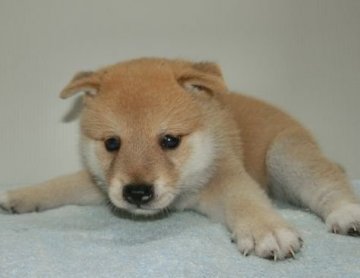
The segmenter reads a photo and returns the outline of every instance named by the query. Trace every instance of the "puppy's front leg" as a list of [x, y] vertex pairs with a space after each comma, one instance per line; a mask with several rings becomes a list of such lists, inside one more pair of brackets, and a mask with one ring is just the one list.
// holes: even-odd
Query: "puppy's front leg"
[[99, 204], [105, 200], [105, 196], [96, 185], [95, 185], [86, 171], [82, 171], [70, 175], [64, 176], [50, 180], [41, 184], [8, 191], [9, 192], [0, 193], [0, 207], [12, 213], [23, 213], [35, 211], [41, 211], [65, 205], [86, 205]]
[[213, 184], [203, 192], [200, 199], [199, 208], [200, 212], [204, 213], [219, 220], [223, 220], [232, 233], [239, 249], [242, 254], [247, 255], [254, 252], [257, 256], [276, 260], [294, 256], [294, 253], [298, 252], [302, 245], [302, 240], [296, 231], [288, 225], [282, 217], [274, 210], [270, 201], [266, 194], [247, 173], [242, 173], [228, 178], [217, 184]]

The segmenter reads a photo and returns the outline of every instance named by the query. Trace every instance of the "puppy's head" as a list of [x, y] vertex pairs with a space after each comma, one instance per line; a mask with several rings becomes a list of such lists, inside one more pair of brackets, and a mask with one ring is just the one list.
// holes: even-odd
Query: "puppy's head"
[[63, 99], [80, 92], [85, 92], [81, 121], [82, 139], [82, 153], [86, 167], [98, 182], [108, 193], [109, 198], [116, 207], [138, 214], [155, 214], [169, 207], [182, 193], [196, 191], [208, 181], [211, 175], [216, 157], [216, 141], [206, 114], [209, 108], [204, 103], [209, 103], [215, 94], [227, 92], [219, 68], [213, 63], [194, 63], [177, 60], [153, 59], [139, 59], [110, 66], [94, 72], [84, 72], [77, 74], [67, 87], [60, 93]]

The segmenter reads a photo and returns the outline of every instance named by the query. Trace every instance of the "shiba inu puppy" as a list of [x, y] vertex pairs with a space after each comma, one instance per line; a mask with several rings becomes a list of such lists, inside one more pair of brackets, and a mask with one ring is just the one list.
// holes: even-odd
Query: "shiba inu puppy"
[[37, 185], [0, 194], [0, 207], [14, 213], [21, 213], [44, 210], [70, 204], [86, 205], [103, 203], [107, 200], [115, 207], [137, 215], [153, 215], [169, 209], [193, 209], [225, 224], [232, 233], [238, 248], [243, 255], [254, 254], [263, 258], [282, 259], [293, 256], [303, 245], [299, 235], [273, 208], [268, 194], [310, 209], [324, 220], [330, 231], [341, 234], [360, 235], [360, 203], [343, 171], [323, 155], [309, 132], [290, 116], [268, 104], [253, 98], [229, 92], [225, 84], [220, 69], [216, 64], [205, 62], [201, 63], [179, 60], [144, 58], [112, 65], [93, 72], [82, 72], [76, 75], [60, 94], [63, 99], [84, 91], [81, 121], [81, 150], [86, 170]]

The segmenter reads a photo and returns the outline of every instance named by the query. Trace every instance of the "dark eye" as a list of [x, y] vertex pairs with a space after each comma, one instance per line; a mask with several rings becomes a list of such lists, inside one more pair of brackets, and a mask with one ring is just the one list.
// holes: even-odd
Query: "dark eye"
[[167, 149], [169, 150], [174, 149], [178, 147], [181, 141], [179, 136], [165, 135], [161, 138], [160, 143], [160, 144], [163, 149]]
[[106, 139], [104, 143], [105, 143], [105, 147], [108, 152], [112, 152], [117, 151], [119, 150], [121, 145], [120, 138], [116, 137], [111, 137], [107, 139]]

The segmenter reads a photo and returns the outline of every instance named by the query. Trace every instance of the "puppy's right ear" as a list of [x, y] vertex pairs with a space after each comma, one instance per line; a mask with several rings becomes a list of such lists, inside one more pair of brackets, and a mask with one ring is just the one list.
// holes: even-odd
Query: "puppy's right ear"
[[61, 91], [60, 96], [63, 100], [74, 95], [78, 93], [83, 92], [88, 95], [96, 95], [99, 89], [100, 85], [100, 79], [97, 73], [95, 72], [88, 71], [84, 72], [81, 72], [77, 73], [66, 87]]

